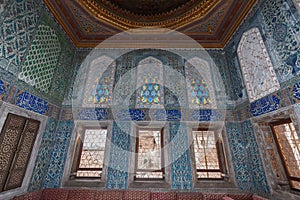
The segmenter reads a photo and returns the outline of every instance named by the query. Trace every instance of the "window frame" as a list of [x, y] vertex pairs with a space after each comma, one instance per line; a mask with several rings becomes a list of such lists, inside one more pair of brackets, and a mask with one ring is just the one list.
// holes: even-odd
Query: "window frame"
[[[287, 163], [285, 162], [283, 153], [282, 153], [278, 139], [276, 135], [275, 129], [274, 127], [279, 125], [290, 124], [288, 123], [293, 123], [291, 119], [290, 118], [284, 119], [269, 123], [272, 131], [272, 135], [274, 139], [277, 151], [277, 152], [279, 155], [281, 164], [283, 167], [287, 181], [288, 181], [290, 189], [293, 190], [300, 192], [300, 187], [299, 189], [295, 188], [292, 187], [292, 181], [295, 181], [300, 183], [300, 175], [299, 177], [295, 177], [291, 176], [291, 175], [287, 166]], [[296, 134], [298, 134], [297, 132], [296, 130]]]
[[[143, 128], [137, 127], [136, 130], [136, 136], [135, 153], [134, 172], [133, 180], [136, 181], [165, 181], [166, 177], [166, 171], [164, 165], [165, 161], [164, 150], [164, 128], [153, 128], [155, 127]], [[138, 168], [138, 159], [139, 141], [139, 132], [140, 130], [153, 131], [160, 131], [160, 151], [161, 157], [160, 155], [161, 161], [161, 169], [159, 170], [154, 170], [154, 171], [150, 169], [148, 170], [141, 170], [143, 172], [162, 172], [163, 177], [161, 178], [137, 178], [136, 176], [136, 172], [139, 171], [140, 171]]]
[[[217, 129], [213, 128], [215, 129], [204, 128], [198, 127], [200, 128], [193, 128], [191, 129], [192, 137], [192, 143], [191, 147], [192, 149], [194, 162], [195, 176], [197, 181], [217, 181], [224, 180], [224, 176], [227, 174], [226, 159], [224, 147], [223, 145], [223, 137], [221, 136], [222, 138], [217, 138], [216, 140], [216, 133]], [[197, 168], [195, 151], [194, 144], [194, 132], [197, 131], [212, 131], [214, 136], [215, 142], [215, 146], [216, 148], [218, 161], [219, 169], [199, 169]], [[221, 177], [219, 178], [199, 178], [197, 172], [219, 172], [221, 173]]]
[[[72, 177], [79, 180], [80, 179], [89, 179], [102, 180], [103, 176], [103, 172], [105, 161], [105, 156], [107, 149], [108, 132], [108, 128], [107, 125], [105, 126], [96, 127], [94, 126], [84, 126], [79, 134], [76, 139], [75, 146], [75, 148], [71, 170], [71, 177]], [[103, 164], [101, 168], [80, 168], [81, 154], [82, 156], [83, 147], [86, 131], [87, 130], [104, 130], [102, 129], [106, 130], [106, 136], [104, 153]], [[91, 171], [99, 170], [101, 175], [99, 177], [81, 176], [77, 176], [77, 172], [78, 170]], [[82, 136], [82, 140], [81, 138]]]

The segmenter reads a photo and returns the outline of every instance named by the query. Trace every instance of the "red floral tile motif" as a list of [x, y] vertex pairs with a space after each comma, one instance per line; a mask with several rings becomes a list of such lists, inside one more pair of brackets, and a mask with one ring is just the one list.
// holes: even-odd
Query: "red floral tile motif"
[[202, 193], [178, 193], [177, 196], [178, 196], [178, 200], [204, 200], [204, 197]]
[[204, 193], [203, 196], [204, 196], [204, 200], [222, 200], [223, 197], [226, 197], [226, 194], [220, 194], [222, 193], [218, 194]]
[[68, 199], [69, 200], [94, 200], [94, 198], [96, 191], [92, 190], [72, 190], [69, 192]]
[[251, 194], [228, 194], [230, 195], [226, 195], [228, 196], [232, 198], [232, 199], [245, 200], [252, 200], [252, 196], [254, 195]]
[[150, 191], [125, 191], [124, 196], [124, 200], [150, 200], [150, 193], [151, 195]]
[[94, 200], [121, 200], [123, 195], [123, 192], [122, 191], [114, 190], [109, 190], [107, 191], [96, 191], [95, 194]]
[[38, 200], [42, 199], [42, 192], [44, 191], [40, 190], [38, 191], [36, 191], [29, 193], [19, 196], [13, 198], [13, 200]]
[[61, 189], [45, 189], [43, 192], [43, 200], [67, 200], [68, 198], [68, 196], [69, 190]]
[[151, 195], [151, 200], [176, 200], [177, 198], [176, 192], [152, 192]]

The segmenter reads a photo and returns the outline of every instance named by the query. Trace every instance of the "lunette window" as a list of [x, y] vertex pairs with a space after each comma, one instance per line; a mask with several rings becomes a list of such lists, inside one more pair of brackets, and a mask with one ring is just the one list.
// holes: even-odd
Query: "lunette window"
[[136, 144], [136, 158], [135, 175], [134, 180], [163, 180], [165, 176], [165, 171], [163, 167], [164, 162], [163, 149], [163, 131], [156, 129], [138, 129], [137, 133]]
[[5, 191], [16, 188], [21, 187], [27, 168], [28, 163], [30, 159], [31, 154], [40, 125], [39, 121], [27, 118], [13, 114], [9, 113], [0, 134], [0, 192]]
[[226, 173], [225, 170], [225, 158], [223, 149], [222, 138], [215, 138], [215, 132], [210, 130], [193, 130], [193, 145], [195, 158], [196, 172], [198, 179], [224, 179], [222, 174]]
[[294, 126], [290, 119], [286, 119], [288, 120], [284, 120], [277, 122], [271, 124], [272, 129], [279, 154], [286, 173], [287, 178], [289, 182], [291, 188], [296, 190], [300, 190], [300, 147], [299, 138]]

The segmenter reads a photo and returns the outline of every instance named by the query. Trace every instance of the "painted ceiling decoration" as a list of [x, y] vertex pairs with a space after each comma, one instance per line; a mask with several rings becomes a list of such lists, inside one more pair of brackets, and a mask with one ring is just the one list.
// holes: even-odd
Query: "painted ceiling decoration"
[[120, 32], [133, 30], [139, 28], [164, 28], [178, 31], [189, 36], [201, 44], [204, 48], [220, 48], [224, 47], [227, 41], [256, 2], [257, 0], [242, 1], [230, 0], [174, 0], [172, 1], [166, 0], [68, 0], [60, 1], [44, 0], [46, 4], [55, 17], [65, 30], [77, 47], [94, 47], [106, 39]]

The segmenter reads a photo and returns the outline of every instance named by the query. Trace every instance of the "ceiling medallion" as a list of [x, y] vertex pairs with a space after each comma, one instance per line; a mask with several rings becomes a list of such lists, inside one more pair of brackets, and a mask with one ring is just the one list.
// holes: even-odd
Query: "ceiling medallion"
[[168, 12], [157, 14], [150, 16], [143, 16], [139, 14], [135, 14], [122, 9], [116, 10], [116, 12], [111, 11], [98, 4], [96, 0], [78, 0], [79, 3], [91, 14], [97, 19], [110, 24], [120, 29], [125, 30], [140, 28], [145, 27], [152, 27], [173, 29], [177, 29], [193, 22], [202, 18], [208, 14], [214, 7], [218, 5], [223, 0], [206, 0], [200, 1], [196, 5], [191, 7], [181, 14], [176, 14], [176, 9], [172, 10]]

